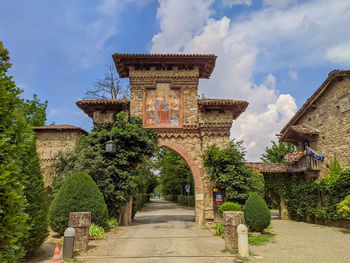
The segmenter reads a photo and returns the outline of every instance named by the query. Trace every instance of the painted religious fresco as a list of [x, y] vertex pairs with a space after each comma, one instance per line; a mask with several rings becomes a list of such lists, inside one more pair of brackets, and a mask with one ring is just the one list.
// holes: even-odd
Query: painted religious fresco
[[157, 83], [157, 89], [150, 89], [146, 90], [145, 109], [145, 125], [155, 127], [175, 127], [180, 126], [180, 89], [171, 89], [169, 83]]

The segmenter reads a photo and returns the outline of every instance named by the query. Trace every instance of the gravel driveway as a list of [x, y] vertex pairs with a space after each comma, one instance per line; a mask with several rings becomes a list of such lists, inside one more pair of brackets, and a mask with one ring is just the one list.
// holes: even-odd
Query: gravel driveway
[[217, 237], [212, 235], [210, 231], [202, 229], [194, 222], [194, 210], [189, 208], [184, 208], [174, 203], [160, 200], [153, 200], [143, 212], [138, 212], [132, 225], [127, 227], [121, 227], [117, 233], [109, 233], [104, 240], [88, 242], [90, 246], [95, 247], [81, 254], [77, 259], [86, 262], [132, 262], [136, 263], [153, 262], [160, 262], [164, 263], [173, 262], [203, 262], [232, 263], [233, 256], [227, 252], [223, 253], [225, 245], [223, 240]]
[[263, 246], [251, 246], [250, 250], [253, 254], [258, 256], [258, 259], [254, 259], [253, 262], [284, 263], [311, 263], [315, 262], [320, 263], [350, 263], [350, 230], [346, 229], [331, 227], [292, 221], [288, 220], [272, 220], [272, 232], [276, 233], [275, 242], [267, 244]]

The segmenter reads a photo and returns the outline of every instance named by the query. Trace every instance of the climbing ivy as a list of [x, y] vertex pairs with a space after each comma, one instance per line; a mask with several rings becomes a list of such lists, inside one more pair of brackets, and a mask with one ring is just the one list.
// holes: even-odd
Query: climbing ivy
[[264, 180], [263, 175], [255, 172], [245, 165], [245, 150], [242, 145], [242, 142], [236, 142], [232, 140], [227, 148], [221, 149], [217, 146], [215, 144], [208, 147], [203, 156], [205, 169], [208, 171], [208, 178], [212, 185], [213, 186], [224, 186], [226, 190], [226, 201], [232, 201], [243, 205], [248, 197], [250, 192], [256, 192], [263, 196], [264, 186]]
[[338, 211], [337, 207], [350, 193], [350, 169], [342, 170], [338, 162], [334, 159], [326, 176], [320, 179], [312, 181], [308, 181], [299, 175], [288, 174], [278, 175], [271, 175], [265, 176], [265, 183], [266, 191], [270, 193], [275, 203], [279, 203], [281, 197], [283, 198], [287, 206], [290, 218], [302, 221], [312, 221], [310, 222], [329, 220], [345, 219]]

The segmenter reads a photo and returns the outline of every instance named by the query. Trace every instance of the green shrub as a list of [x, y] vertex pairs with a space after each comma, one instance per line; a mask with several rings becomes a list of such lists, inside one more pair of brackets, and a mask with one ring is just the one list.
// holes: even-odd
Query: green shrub
[[192, 207], [195, 207], [195, 200], [194, 196], [180, 195], [179, 195], [177, 199], [177, 201], [180, 205]]
[[266, 228], [269, 226], [271, 219], [271, 215], [266, 203], [257, 193], [253, 192], [249, 196], [243, 208], [244, 212], [245, 221], [251, 231], [256, 231], [261, 232]]
[[223, 216], [223, 212], [226, 211], [242, 211], [242, 209], [240, 205], [236, 203], [230, 202], [224, 202], [219, 208], [219, 212], [220, 216]]
[[338, 213], [341, 217], [345, 219], [349, 219], [350, 221], [350, 195], [348, 195], [343, 201], [339, 203], [337, 207], [338, 207]]
[[93, 223], [90, 225], [89, 232], [89, 236], [92, 237], [99, 238], [103, 238], [104, 236], [104, 228], [97, 225]]
[[150, 198], [150, 194], [138, 193], [133, 196], [132, 209], [132, 219], [135, 216], [136, 212], [140, 210], [143, 206], [145, 203], [149, 202]]
[[69, 176], [62, 186], [52, 202], [50, 207], [49, 214], [50, 225], [53, 231], [63, 234], [68, 225], [69, 213], [74, 212], [91, 212], [91, 221], [99, 226], [106, 227], [106, 223], [108, 215], [107, 208], [102, 194], [96, 184], [88, 174], [81, 172], [76, 172]]
[[225, 223], [222, 222], [218, 223], [211, 228], [214, 230], [214, 235], [218, 235], [219, 236], [224, 237], [224, 224]]
[[117, 219], [112, 217], [113, 218], [109, 218], [107, 221], [108, 230], [109, 229], [113, 229], [118, 227], [118, 223]]

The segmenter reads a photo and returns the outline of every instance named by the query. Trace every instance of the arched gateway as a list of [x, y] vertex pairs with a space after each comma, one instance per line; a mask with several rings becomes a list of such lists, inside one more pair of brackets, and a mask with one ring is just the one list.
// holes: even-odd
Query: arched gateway
[[216, 55], [142, 54], [122, 54], [116, 53], [113, 57], [119, 75], [123, 78], [128, 77], [130, 82], [130, 99], [114, 100], [90, 100], [78, 101], [77, 104], [86, 114], [92, 118], [94, 123], [105, 123], [112, 122], [114, 113], [125, 110], [129, 116], [137, 116], [142, 118], [144, 128], [154, 129], [158, 134], [158, 145], [166, 147], [176, 152], [186, 161], [194, 177], [195, 191], [195, 197], [196, 221], [200, 224], [214, 221], [213, 193], [204, 179], [205, 173], [201, 156], [208, 145], [217, 144], [220, 148], [228, 145], [232, 123], [246, 108], [248, 103], [243, 101], [220, 99], [198, 99], [198, 84], [200, 78], [209, 78], [214, 68], [216, 59]]

